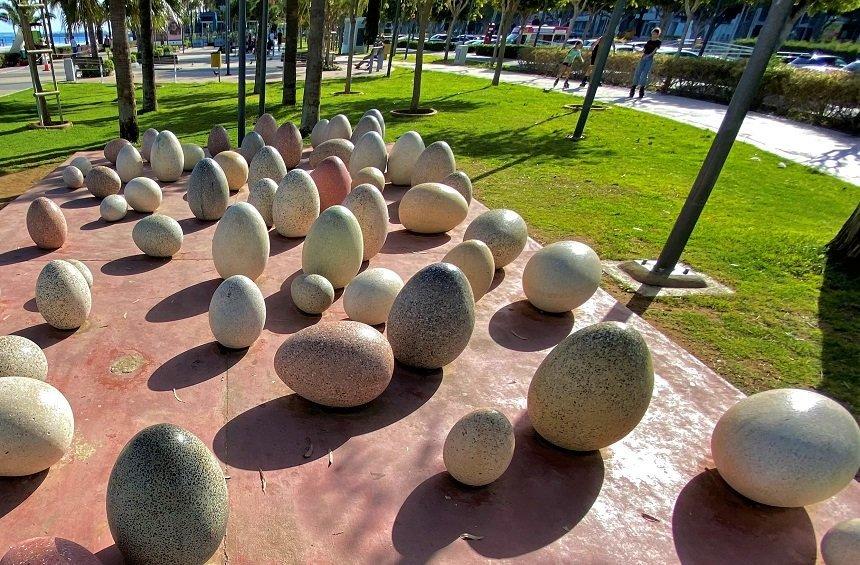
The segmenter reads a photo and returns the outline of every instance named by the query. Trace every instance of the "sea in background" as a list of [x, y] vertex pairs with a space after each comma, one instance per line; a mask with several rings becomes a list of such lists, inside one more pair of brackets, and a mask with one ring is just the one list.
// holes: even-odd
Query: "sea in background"
[[[0, 51], [4, 51], [11, 47], [14, 40], [15, 34], [11, 32], [0, 32]], [[53, 35], [55, 45], [68, 45], [68, 40], [65, 32], [55, 32]], [[77, 43], [82, 45], [86, 43], [86, 38], [84, 32], [76, 32], [74, 36]]]

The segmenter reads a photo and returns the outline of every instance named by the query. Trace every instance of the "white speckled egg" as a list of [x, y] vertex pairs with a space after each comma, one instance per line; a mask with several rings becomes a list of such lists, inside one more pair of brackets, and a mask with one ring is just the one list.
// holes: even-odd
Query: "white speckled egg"
[[234, 275], [241, 274], [253, 280], [257, 279], [265, 270], [270, 250], [270, 242], [267, 227], [262, 217], [255, 207], [246, 202], [239, 202], [229, 207], [217, 225], [212, 241], [212, 256], [216, 269], [221, 277], [226, 279]]
[[397, 273], [385, 268], [371, 268], [357, 275], [347, 286], [343, 294], [343, 303], [345, 312], [350, 319], [372, 325], [385, 323], [395, 299], [404, 285], [403, 281]]
[[156, 181], [147, 177], [138, 177], [128, 182], [124, 190], [124, 196], [129, 206], [138, 212], [147, 213], [154, 212], [161, 204], [163, 196], [162, 190]]
[[143, 159], [136, 147], [130, 144], [123, 146], [117, 155], [116, 170], [122, 182], [127, 182], [134, 178], [143, 175]]
[[108, 222], [114, 222], [123, 219], [126, 215], [128, 211], [128, 206], [127, 202], [123, 196], [118, 194], [113, 194], [105, 197], [100, 204], [100, 212], [101, 218]]
[[512, 425], [502, 412], [492, 409], [486, 408], [473, 411], [460, 419], [452, 428], [446, 438], [443, 449], [443, 459], [447, 470], [457, 481], [470, 486], [484, 486], [497, 480], [507, 469], [513, 457], [515, 445], [515, 438]]
[[210, 302], [209, 311], [209, 321], [212, 332], [216, 340], [226, 348], [241, 349], [251, 346], [259, 336], [265, 324], [266, 316], [266, 309], [263, 295], [255, 283], [245, 275], [234, 275], [224, 280], [216, 290]]
[[43, 351], [37, 344], [27, 338], [15, 335], [0, 336], [0, 377], [8, 377], [15, 376], [31, 378], [46, 381], [48, 372], [48, 363]]
[[75, 329], [83, 325], [89, 315], [92, 304], [92, 298], [90, 289], [85, 278], [77, 268], [67, 261], [59, 260], [52, 260], [43, 267], [37, 279], [35, 291], [35, 299], [37, 308], [43, 317], [49, 324], [58, 329], [67, 330]]

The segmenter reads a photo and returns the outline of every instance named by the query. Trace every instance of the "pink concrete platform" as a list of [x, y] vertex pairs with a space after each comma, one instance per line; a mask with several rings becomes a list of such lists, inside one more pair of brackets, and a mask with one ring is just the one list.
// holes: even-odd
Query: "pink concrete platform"
[[[539, 246], [531, 241], [521, 257], [497, 275], [492, 290], [477, 303], [477, 325], [467, 350], [443, 371], [419, 372], [400, 367], [385, 394], [367, 406], [356, 410], [324, 410], [297, 397], [275, 376], [273, 354], [287, 335], [307, 326], [346, 318], [340, 300], [321, 318], [305, 316], [292, 306], [288, 286], [300, 268], [301, 242], [272, 234], [271, 259], [260, 283], [269, 312], [263, 335], [247, 352], [226, 352], [215, 343], [208, 326], [207, 305], [219, 281], [209, 252], [215, 224], [195, 221], [183, 197], [187, 177], [166, 187], [161, 212], [180, 220], [186, 235], [181, 251], [168, 262], [141, 256], [130, 236], [139, 213], [112, 225], [99, 220], [98, 202], [84, 189], [64, 189], [59, 168], [0, 212], [0, 332], [23, 335], [43, 346], [50, 364], [49, 381], [67, 396], [76, 416], [75, 440], [69, 454], [47, 472], [20, 479], [0, 479], [0, 554], [12, 543], [42, 534], [64, 537], [97, 552], [105, 563], [122, 562], [105, 521], [105, 490], [110, 471], [120, 449], [140, 428], [167, 421], [187, 428], [212, 448], [228, 477], [231, 512], [225, 543], [211, 562], [237, 564], [304, 563], [481, 562], [495, 559], [545, 563], [815, 563], [819, 539], [833, 523], [860, 515], [860, 490], [855, 483], [832, 500], [802, 509], [775, 509], [753, 503], [732, 492], [713, 469], [708, 441], [715, 422], [743, 394], [601, 290], [573, 315], [542, 315], [525, 302], [520, 279], [525, 262]], [[554, 448], [537, 438], [527, 419], [525, 397], [532, 374], [549, 349], [574, 330], [602, 320], [628, 321], [644, 334], [654, 356], [655, 390], [649, 411], [634, 433], [601, 452], [575, 454]], [[445, 474], [440, 451], [449, 428], [466, 412], [485, 405], [500, 409], [515, 424], [517, 447], [511, 467], [497, 483], [481, 489], [462, 488]], [[83, 259], [94, 274], [93, 309], [87, 325], [73, 333], [54, 330], [37, 313], [32, 294], [41, 267], [53, 258]], [[400, 189], [385, 190], [392, 218], [388, 242], [370, 264], [394, 269], [405, 279], [461, 241], [466, 224], [486, 208], [473, 201], [469, 219], [447, 236], [423, 237], [405, 232], [396, 220]], [[39, 251], [27, 236], [24, 220], [28, 204], [43, 193], [59, 204], [70, 226], [66, 246], [54, 252]]]

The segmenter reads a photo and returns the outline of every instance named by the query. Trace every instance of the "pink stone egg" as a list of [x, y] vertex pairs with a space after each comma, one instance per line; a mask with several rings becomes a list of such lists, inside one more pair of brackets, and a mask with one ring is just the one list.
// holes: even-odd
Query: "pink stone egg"
[[334, 155], [323, 160], [310, 174], [316, 185], [319, 193], [321, 212], [331, 206], [341, 204], [350, 191], [351, 183], [351, 177], [345, 165], [341, 159]]
[[39, 248], [48, 249], [58, 249], [64, 244], [68, 231], [66, 220], [59, 206], [51, 200], [45, 197], [38, 197], [29, 206], [26, 217], [26, 224], [30, 237]]
[[66, 539], [55, 537], [39, 537], [25, 540], [11, 546], [4, 556], [0, 560], [0, 565], [32, 565], [36, 564], [43, 565], [102, 565], [101, 561], [92, 553], [78, 544]]
[[302, 155], [303, 143], [301, 134], [298, 128], [291, 122], [287, 122], [281, 126], [276, 130], [273, 146], [277, 149], [284, 161], [288, 169], [292, 169], [298, 166]]

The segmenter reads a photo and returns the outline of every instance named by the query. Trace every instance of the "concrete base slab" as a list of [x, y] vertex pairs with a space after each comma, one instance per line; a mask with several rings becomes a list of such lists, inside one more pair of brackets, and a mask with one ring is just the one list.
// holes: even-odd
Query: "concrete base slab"
[[[605, 272], [626, 290], [644, 297], [652, 298], [664, 296], [669, 297], [680, 297], [692, 295], [726, 295], [735, 293], [732, 289], [703, 273], [695, 271], [687, 265], [680, 262], [676, 268], [678, 282], [696, 286], [678, 287], [660, 286], [648, 284], [641, 282], [629, 272], [629, 261], [617, 261], [603, 260], [602, 264]], [[689, 273], [683, 273], [686, 269]]]

